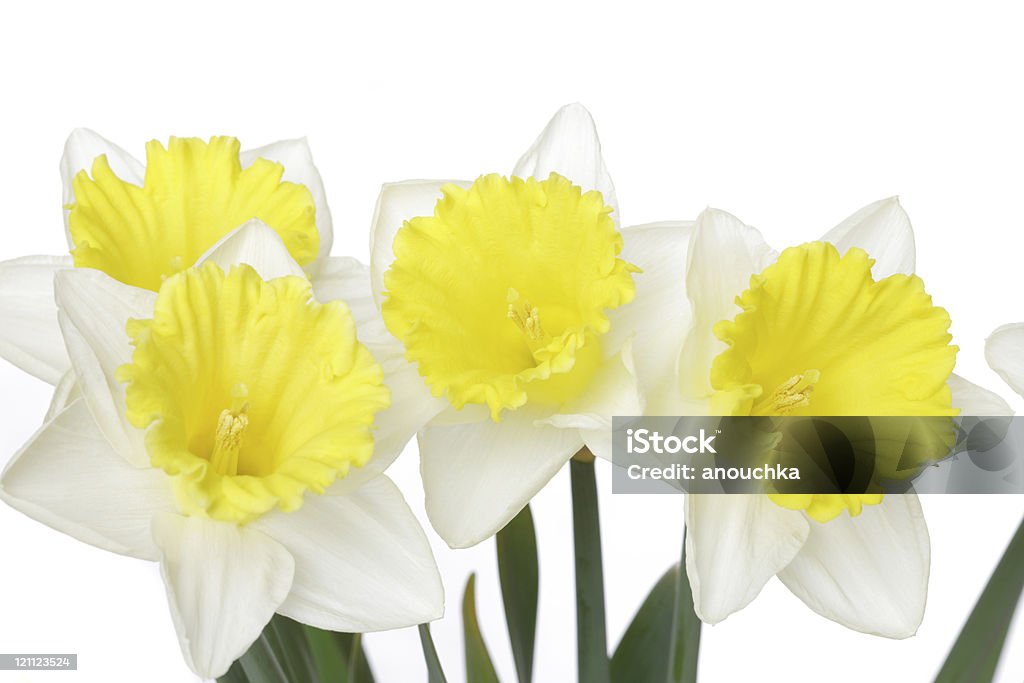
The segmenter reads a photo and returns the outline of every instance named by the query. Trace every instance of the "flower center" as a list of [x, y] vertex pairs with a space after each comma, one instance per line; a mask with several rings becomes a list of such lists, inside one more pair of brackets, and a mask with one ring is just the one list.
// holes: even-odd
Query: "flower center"
[[[842, 258], [832, 244], [816, 242], [785, 250], [773, 264], [751, 279], [751, 286], [736, 299], [742, 310], [733, 320], [718, 322], [713, 332], [730, 347], [714, 358], [711, 371], [713, 411], [722, 415], [867, 416], [955, 416], [947, 383], [954, 366], [957, 347], [950, 344], [948, 313], [934, 305], [918, 276], [894, 275], [875, 282], [871, 274], [872, 261], [862, 249], [850, 249]], [[864, 506], [881, 502], [881, 493], [851, 495], [820, 495], [770, 494], [775, 503], [803, 511], [822, 523], [846, 510], [855, 517]]]
[[171, 137], [166, 150], [158, 140], [146, 145], [147, 166], [142, 188], [117, 178], [104, 155], [94, 160], [90, 176], [84, 169], [72, 179], [75, 201], [67, 207], [75, 266], [99, 269], [124, 283], [156, 291], [165, 278], [190, 266], [221, 238], [250, 219], [258, 218], [275, 230], [300, 266], [314, 261], [319, 249], [319, 235], [315, 221], [315, 204], [307, 187], [280, 180], [285, 169], [279, 164], [261, 158], [242, 169], [237, 138], [214, 137], [207, 141]]
[[583, 191], [556, 173], [544, 180], [482, 176], [467, 190], [451, 185], [445, 186], [433, 216], [411, 218], [398, 232], [393, 244], [396, 259], [385, 276], [384, 321], [403, 345], [436, 396], [445, 395], [457, 409], [468, 403], [486, 404], [496, 422], [502, 411], [516, 409], [529, 401], [558, 408], [580, 394], [593, 376], [601, 357], [600, 338], [610, 327], [606, 311], [629, 302], [636, 293], [631, 274], [638, 269], [618, 258], [623, 243], [600, 193]]
[[531, 348], [542, 346], [544, 341], [551, 339], [544, 332], [540, 324], [539, 309], [533, 306], [526, 300], [520, 301], [520, 294], [513, 288], [508, 289], [508, 317], [527, 336], [527, 343]]
[[815, 383], [820, 379], [820, 371], [811, 369], [795, 375], [784, 381], [770, 394], [755, 401], [751, 410], [751, 414], [760, 416], [779, 415], [788, 415], [796, 409], [809, 406]]
[[389, 393], [382, 383], [383, 371], [357, 339], [348, 309], [340, 302], [322, 305], [312, 301], [309, 282], [293, 276], [263, 282], [250, 266], [235, 266], [228, 275], [212, 263], [171, 276], [159, 291], [152, 320], [130, 321], [128, 330], [135, 346], [132, 362], [119, 369], [119, 380], [126, 382], [127, 415], [134, 426], [146, 430], [146, 445], [153, 465], [172, 475], [181, 511], [244, 524], [277, 506], [286, 512], [300, 507], [306, 490], [319, 494], [354, 466], [363, 466], [373, 453], [373, 416], [389, 404]]
[[[245, 401], [239, 405], [230, 409], [224, 409], [219, 416], [215, 436], [213, 451], [210, 458], [211, 465], [216, 473], [223, 475], [236, 475], [238, 471], [238, 458], [244, 434], [249, 422], [248, 415], [249, 403]], [[245, 385], [238, 385], [233, 392], [240, 399], [244, 399], [248, 393]]]

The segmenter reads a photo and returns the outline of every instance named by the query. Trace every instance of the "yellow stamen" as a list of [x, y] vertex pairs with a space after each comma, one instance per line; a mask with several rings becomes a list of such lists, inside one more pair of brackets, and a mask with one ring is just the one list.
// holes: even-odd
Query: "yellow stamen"
[[811, 369], [791, 377], [778, 386], [773, 393], [755, 403], [751, 412], [752, 415], [764, 416], [775, 415], [782, 416], [790, 414], [795, 409], [809, 406], [815, 383], [819, 382], [820, 376], [819, 371]]
[[507, 315], [528, 338], [534, 344], [542, 342], [548, 338], [541, 327], [539, 315], [539, 309], [531, 305], [529, 301], [524, 299], [520, 305], [519, 301], [520, 297], [518, 292], [513, 288], [509, 288], [507, 297], [508, 303], [508, 310]]
[[234, 475], [238, 474], [238, 462], [244, 434], [249, 422], [248, 414], [249, 404], [247, 400], [248, 390], [245, 384], [238, 384], [233, 388], [232, 393], [234, 400], [232, 408], [224, 409], [219, 416], [215, 436], [213, 452], [210, 457], [211, 466], [219, 474]]
[[210, 461], [214, 471], [220, 474], [233, 475], [237, 474], [239, 452], [241, 448], [243, 436], [249, 422], [245, 412], [249, 406], [245, 405], [240, 413], [227, 409], [223, 410], [219, 418], [216, 431], [214, 448]]

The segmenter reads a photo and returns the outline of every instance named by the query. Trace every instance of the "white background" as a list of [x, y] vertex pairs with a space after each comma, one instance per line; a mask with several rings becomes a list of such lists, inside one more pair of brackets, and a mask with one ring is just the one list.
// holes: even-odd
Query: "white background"
[[[57, 166], [65, 136], [76, 126], [90, 126], [141, 157], [145, 140], [173, 135], [235, 134], [248, 148], [286, 137], [308, 136], [327, 186], [336, 232], [334, 253], [366, 258], [369, 220], [380, 183], [409, 178], [467, 177], [510, 168], [559, 105], [579, 99], [596, 117], [626, 224], [694, 216], [708, 204], [727, 209], [761, 229], [776, 247], [814, 238], [865, 203], [899, 193], [917, 229], [919, 275], [953, 318], [960, 373], [1023, 404], [983, 363], [983, 340], [998, 324], [1024, 319], [1021, 269], [1024, 172], [1022, 15], [1012, 3], [789, 2], [565, 3], [519, 1], [502, 3], [324, 3], [139, 3], [14, 3], [0, 25], [0, 92], [3, 126], [0, 165], [0, 258], [64, 251]], [[924, 501], [932, 536], [933, 565], [927, 614], [918, 636], [899, 643], [856, 634], [814, 615], [775, 581], [749, 608], [702, 634], [701, 668], [703, 681], [926, 681], [932, 677], [1024, 511], [1020, 497], [930, 497]], [[156, 567], [86, 547], [3, 507], [0, 520], [0, 652], [79, 652], [79, 673], [0, 674], [0, 681], [187, 681]], [[646, 591], [677, 556], [682, 526], [681, 497], [611, 497], [608, 467], [600, 466], [610, 641], [614, 646]], [[571, 524], [566, 471], [534, 500], [543, 563], [536, 680], [561, 683], [575, 678]], [[492, 540], [472, 550], [455, 552], [435, 543], [448, 594], [448, 617], [433, 628], [451, 682], [463, 680], [459, 597], [469, 570], [479, 571], [478, 598], [485, 635], [504, 681], [514, 677], [497, 584]], [[0, 366], [0, 464], [35, 431], [50, 397], [47, 387], [3, 362]], [[365, 638], [380, 681], [402, 683], [425, 679], [414, 629]], [[423, 512], [415, 447], [410, 447], [392, 471], [414, 509]], [[1024, 628], [1011, 633], [1000, 681], [1024, 681]]]

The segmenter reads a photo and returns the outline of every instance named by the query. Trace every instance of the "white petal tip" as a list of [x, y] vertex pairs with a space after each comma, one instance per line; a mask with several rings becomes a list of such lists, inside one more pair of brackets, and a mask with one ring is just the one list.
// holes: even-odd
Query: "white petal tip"
[[990, 367], [1017, 393], [1024, 397], [1024, 323], [1012, 323], [1000, 327], [993, 331], [986, 340], [985, 347], [985, 358]]

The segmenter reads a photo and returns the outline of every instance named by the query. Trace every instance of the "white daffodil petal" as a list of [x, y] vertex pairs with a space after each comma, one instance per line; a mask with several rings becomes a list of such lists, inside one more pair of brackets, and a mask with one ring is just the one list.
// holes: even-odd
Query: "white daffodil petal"
[[221, 239], [196, 261], [197, 267], [208, 261], [216, 262], [226, 273], [233, 266], [240, 264], [249, 264], [265, 280], [288, 276], [306, 277], [305, 273], [292, 257], [277, 233], [259, 219], [251, 219]]
[[89, 544], [114, 552], [143, 559], [157, 559], [150, 534], [150, 521], [155, 513], [176, 509], [169, 478], [161, 470], [136, 468], [119, 456], [104, 437], [83, 400], [77, 400], [42, 427], [8, 464], [0, 481], [0, 496], [12, 506], [44, 524]]
[[487, 420], [473, 424], [427, 427], [419, 435], [421, 470], [426, 498], [426, 509], [434, 529], [453, 548], [471, 547], [502, 529], [583, 445], [582, 439], [577, 431], [536, 424], [537, 417], [521, 409], [504, 413], [500, 423]]
[[431, 426], [445, 426], [478, 423], [490, 418], [490, 412], [487, 406], [483, 404], [466, 404], [461, 409], [457, 409], [446, 403], [445, 408], [436, 416], [431, 421]]
[[914, 273], [916, 256], [914, 235], [909, 218], [895, 196], [872, 203], [856, 212], [826, 234], [821, 240], [834, 244], [842, 255], [851, 247], [860, 247], [876, 260], [871, 272], [877, 280], [897, 273], [910, 274]]
[[988, 363], [1012, 389], [1024, 397], [1024, 323], [1016, 323], [1002, 326], [993, 332], [986, 341], [985, 354]]
[[374, 455], [370, 462], [359, 470], [354, 470], [338, 484], [346, 490], [382, 472], [399, 456], [406, 445], [430, 420], [445, 408], [444, 400], [433, 397], [416, 368], [404, 359], [400, 345], [395, 342], [388, 346], [377, 346], [366, 344], [371, 353], [384, 370], [384, 382], [391, 393], [391, 405], [376, 415]]
[[365, 632], [404, 627], [439, 619], [443, 613], [443, 587], [426, 536], [397, 488], [387, 477], [378, 476], [346, 496], [307, 496], [302, 508], [292, 513], [272, 512], [251, 525], [279, 541], [295, 558], [295, 575], [291, 592], [278, 609], [280, 613], [303, 623], [334, 631]]
[[273, 539], [254, 529], [202, 518], [163, 513], [153, 519], [152, 534], [160, 553], [160, 567], [166, 585], [170, 608], [182, 651], [189, 666], [202, 678], [217, 678], [226, 672], [234, 660], [241, 656], [258, 637], [288, 593], [292, 583], [295, 563], [287, 551]]
[[923, 617], [926, 599], [930, 562], [930, 546], [927, 528], [918, 498], [914, 493], [886, 495], [880, 505], [865, 506], [859, 516], [851, 518], [846, 513], [826, 523], [811, 522], [807, 541], [800, 553], [779, 575], [783, 583], [815, 612], [857, 631], [893, 638], [907, 638], [915, 633]]
[[609, 333], [602, 338], [602, 344], [611, 349], [620, 348], [627, 337], [636, 337], [634, 358], [638, 377], [645, 395], [654, 395], [664, 390], [664, 385], [675, 383], [674, 370], [691, 321], [691, 312], [683, 269], [686, 263], [690, 239], [694, 226], [693, 222], [664, 222], [627, 228], [622, 231], [624, 246], [621, 258], [641, 268], [642, 272], [633, 275], [638, 293], [632, 302], [610, 312], [611, 326]]
[[73, 269], [58, 272], [55, 289], [61, 327], [74, 370], [85, 398], [102, 431], [115, 449], [130, 462], [140, 467], [148, 465], [142, 432], [130, 424], [125, 415], [125, 388], [116, 378], [116, 369], [131, 360], [132, 350], [126, 330], [127, 321], [131, 318], [151, 318], [156, 293], [122, 284], [99, 271], [88, 269]]
[[370, 260], [372, 293], [378, 306], [382, 304], [384, 274], [395, 259], [392, 247], [395, 235], [405, 222], [415, 217], [433, 215], [436, 203], [442, 196], [441, 187], [449, 182], [465, 188], [470, 187], [472, 183], [467, 181], [421, 180], [411, 180], [402, 182], [384, 184], [380, 191], [371, 225], [370, 242]]
[[80, 385], [73, 370], [68, 370], [57, 384], [46, 414], [44, 418], [44, 422], [48, 422], [55, 417], [74, 401], [81, 398], [82, 394]]
[[559, 413], [538, 419], [536, 424], [546, 424], [561, 428], [610, 428], [613, 415], [638, 415], [643, 413], [643, 400], [637, 380], [634, 365], [632, 340], [628, 340], [619, 355], [606, 361], [598, 370], [581, 397], [569, 404], [564, 413]]
[[404, 348], [387, 330], [371, 294], [369, 268], [355, 259], [333, 257], [326, 260], [313, 283], [315, 297], [320, 301], [342, 300], [347, 304], [355, 322], [359, 341], [365, 345], [384, 370], [384, 381], [391, 393], [391, 406], [376, 415], [374, 457], [364, 467], [352, 470], [347, 476], [329, 489], [331, 495], [351, 491], [382, 472], [395, 460], [418, 430], [449, 405], [444, 399], [434, 397], [414, 366], [406, 360]]
[[371, 290], [369, 268], [357, 259], [349, 257], [329, 257], [324, 262], [318, 274], [313, 280], [313, 288], [316, 299], [322, 303], [337, 300], [344, 301], [351, 311], [355, 320], [381, 320], [380, 314], [376, 307]]
[[332, 218], [327, 202], [325, 189], [319, 172], [315, 165], [311, 150], [306, 139], [298, 139], [281, 141], [259, 148], [240, 152], [240, 160], [243, 168], [249, 167], [256, 159], [261, 158], [281, 164], [285, 168], [281, 180], [304, 185], [313, 196], [316, 212], [316, 223], [320, 238], [318, 262], [329, 255], [333, 242]]
[[961, 416], [1012, 416], [1014, 412], [1007, 402], [998, 395], [953, 373], [947, 383], [952, 391], [952, 406], [960, 410]]
[[58, 270], [71, 268], [71, 256], [28, 256], [0, 263], [0, 356], [30, 374], [51, 384], [56, 384], [71, 365], [59, 329], [53, 291], [53, 278]]
[[700, 215], [693, 230], [688, 252], [686, 272], [686, 289], [693, 313], [692, 328], [684, 343], [679, 362], [679, 374], [684, 393], [692, 397], [707, 397], [713, 392], [710, 383], [710, 370], [713, 358], [727, 347], [713, 335], [712, 328], [719, 321], [733, 318], [740, 311], [734, 299], [750, 286], [750, 277], [767, 267], [777, 256], [757, 230], [744, 224], [732, 215], [722, 211], [708, 208]]
[[704, 621], [712, 624], [720, 622], [752, 601], [760, 592], [768, 580], [796, 557], [808, 537], [809, 523], [802, 513], [785, 509], [773, 503], [765, 494], [688, 494], [686, 502], [686, 570], [691, 585], [696, 613]]
[[600, 368], [581, 398], [569, 406], [565, 412], [539, 420], [538, 424], [548, 424], [561, 429], [578, 429], [584, 442], [594, 454], [610, 461], [612, 457], [612, 418], [617, 415], [621, 416], [640, 415], [644, 413], [644, 401], [634, 367], [632, 339], [628, 339], [617, 357], [608, 360]]
[[563, 107], [556, 113], [532, 145], [519, 160], [514, 168], [513, 175], [521, 178], [534, 177], [543, 181], [553, 172], [560, 174], [587, 191], [596, 190], [602, 193], [605, 203], [614, 209], [612, 217], [619, 226], [619, 211], [614, 185], [605, 165], [595, 124], [592, 117], [585, 107], [577, 102]]

